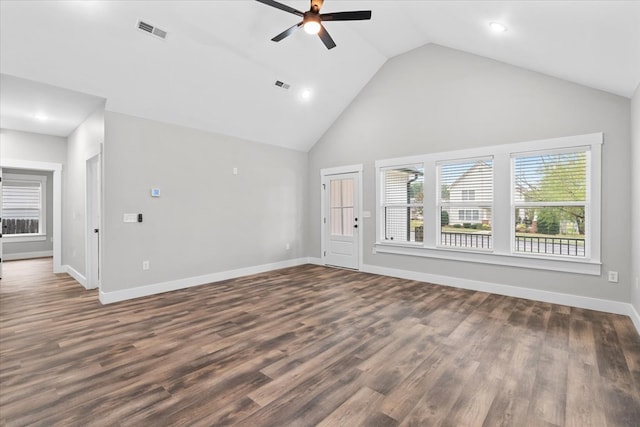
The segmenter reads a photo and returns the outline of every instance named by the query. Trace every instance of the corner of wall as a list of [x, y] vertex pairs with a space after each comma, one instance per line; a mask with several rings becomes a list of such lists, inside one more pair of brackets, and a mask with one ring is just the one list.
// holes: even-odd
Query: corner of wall
[[63, 195], [63, 215], [62, 238], [63, 245], [62, 262], [84, 278], [85, 272], [85, 253], [86, 225], [85, 221], [86, 199], [86, 160], [101, 152], [101, 145], [104, 141], [104, 106], [101, 106], [85, 119], [67, 138], [67, 150], [66, 169], [64, 174]]
[[[632, 218], [640, 218], [640, 84], [639, 84], [631, 101], [631, 146], [632, 178], [631, 193], [632, 203]], [[640, 313], [640, 223], [637, 221], [631, 221], [632, 232], [631, 263], [632, 268], [631, 275], [631, 304], [634, 306], [639, 323], [638, 313]]]

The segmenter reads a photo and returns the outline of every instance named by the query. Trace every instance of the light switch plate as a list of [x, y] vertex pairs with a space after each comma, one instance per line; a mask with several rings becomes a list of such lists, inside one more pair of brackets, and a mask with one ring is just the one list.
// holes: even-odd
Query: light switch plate
[[138, 214], [134, 213], [127, 213], [123, 214], [123, 222], [128, 223], [137, 223], [138, 221]]

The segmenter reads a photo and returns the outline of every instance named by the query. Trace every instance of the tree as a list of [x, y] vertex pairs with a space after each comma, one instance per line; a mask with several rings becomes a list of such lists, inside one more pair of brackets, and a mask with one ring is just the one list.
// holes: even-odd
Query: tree
[[560, 224], [559, 213], [557, 210], [550, 208], [543, 208], [538, 211], [537, 218], [537, 232], [539, 233], [553, 235], [558, 234], [560, 230]]
[[441, 187], [441, 199], [444, 200], [450, 200], [450, 185], [446, 184], [442, 184]]
[[[536, 174], [530, 173], [520, 173], [518, 185], [525, 189], [525, 197], [527, 201], [540, 202], [586, 201], [586, 153], [568, 153], [570, 154], [550, 155], [540, 156], [538, 160], [541, 165]], [[538, 231], [545, 234], [558, 234], [560, 221], [570, 221], [576, 224], [580, 234], [584, 234], [585, 218], [585, 206], [560, 206], [541, 208], [538, 212]]]
[[[409, 199], [414, 201], [416, 203], [422, 203], [424, 197], [423, 186], [423, 182], [418, 180], [409, 182]], [[416, 175], [416, 179], [418, 178]]]
[[449, 214], [447, 211], [443, 210], [441, 212], [441, 226], [445, 226], [449, 225]]

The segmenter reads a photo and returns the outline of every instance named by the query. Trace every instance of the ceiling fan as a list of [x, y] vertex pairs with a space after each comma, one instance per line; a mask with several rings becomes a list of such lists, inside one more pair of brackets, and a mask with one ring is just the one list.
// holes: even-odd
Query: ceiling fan
[[310, 11], [303, 12], [273, 0], [256, 0], [256, 1], [299, 16], [304, 19], [271, 39], [273, 42], [278, 42], [292, 34], [298, 27], [303, 27], [308, 34], [318, 34], [318, 35], [328, 50], [336, 46], [334, 41], [322, 24], [323, 21], [338, 21], [367, 20], [371, 19], [371, 11], [356, 11], [338, 12], [322, 14], [319, 12], [325, 0], [311, 0]]

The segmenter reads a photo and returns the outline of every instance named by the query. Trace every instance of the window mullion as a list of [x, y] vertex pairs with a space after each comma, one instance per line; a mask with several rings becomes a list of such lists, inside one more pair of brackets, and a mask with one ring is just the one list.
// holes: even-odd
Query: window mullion
[[513, 221], [511, 213], [511, 180], [505, 178], [511, 176], [511, 164], [510, 157], [506, 152], [495, 156], [493, 161], [494, 185], [493, 233], [494, 239], [494, 253], [501, 254], [509, 254], [511, 251], [511, 229], [516, 226], [510, 223]]
[[433, 160], [429, 162], [425, 162], [424, 166], [425, 180], [423, 201], [424, 209], [424, 240], [423, 245], [426, 247], [435, 247], [437, 241], [438, 229], [440, 225], [437, 202], [438, 194], [437, 186], [439, 181], [436, 170], [436, 164]]

